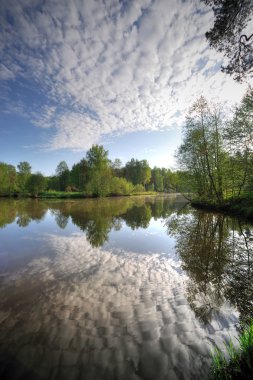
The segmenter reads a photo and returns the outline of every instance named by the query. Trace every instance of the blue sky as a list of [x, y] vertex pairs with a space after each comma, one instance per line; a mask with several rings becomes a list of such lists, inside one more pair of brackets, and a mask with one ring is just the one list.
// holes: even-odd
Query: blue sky
[[204, 35], [213, 23], [212, 11], [197, 0], [141, 0], [135, 1], [105, 0], [1, 0], [0, 5], [0, 160], [15, 165], [24, 160], [29, 161], [33, 170], [49, 175], [53, 174], [58, 163], [65, 159], [70, 167], [84, 157], [86, 152], [94, 143], [103, 144], [112, 159], [119, 157], [124, 164], [133, 157], [148, 160], [151, 166], [175, 167], [174, 153], [181, 140], [181, 131], [185, 115], [192, 103], [202, 94], [208, 99], [233, 104], [239, 101], [245, 91], [245, 86], [237, 84], [229, 77], [219, 72], [223, 57], [209, 48]]

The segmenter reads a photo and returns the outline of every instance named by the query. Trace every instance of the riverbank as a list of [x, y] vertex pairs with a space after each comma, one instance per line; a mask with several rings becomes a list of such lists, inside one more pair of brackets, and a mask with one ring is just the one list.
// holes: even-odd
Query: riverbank
[[[50, 191], [48, 192], [44, 192], [38, 195], [38, 198], [46, 199], [50, 199], [54, 198], [59, 199], [73, 199], [92, 198], [96, 198], [95, 196], [89, 195], [83, 192], [54, 192]], [[105, 197], [116, 197], [123, 196], [130, 197], [128, 196], [148, 195], [156, 195], [159, 193], [152, 191], [148, 191], [146, 192], [135, 192], [128, 194], [119, 193], [117, 194], [110, 194]]]
[[237, 349], [230, 340], [229, 344], [224, 343], [225, 353], [218, 348], [217, 347], [213, 356], [213, 361], [211, 371], [211, 379], [216, 380], [239, 379], [253, 379], [253, 321], [249, 326], [245, 327], [238, 339], [239, 345]]
[[[54, 191], [46, 191], [40, 193], [36, 196], [28, 194], [20, 194], [16, 193], [12, 194], [9, 195], [5, 194], [0, 195], [0, 198], [22, 198], [43, 199], [87, 199], [96, 198], [95, 196], [89, 195], [83, 192], [76, 192]], [[127, 194], [120, 193], [118, 194], [110, 194], [106, 197], [122, 197], [143, 196], [141, 195], [150, 196], [156, 196], [160, 194], [160, 193], [153, 191], [144, 191], [142, 192], [134, 192]]]
[[250, 195], [252, 196], [238, 198], [236, 199], [228, 199], [224, 201], [225, 202], [219, 204], [215, 202], [206, 200], [193, 199], [190, 204], [194, 207], [209, 210], [215, 211], [222, 212], [232, 215], [246, 218], [253, 219], [253, 195]]

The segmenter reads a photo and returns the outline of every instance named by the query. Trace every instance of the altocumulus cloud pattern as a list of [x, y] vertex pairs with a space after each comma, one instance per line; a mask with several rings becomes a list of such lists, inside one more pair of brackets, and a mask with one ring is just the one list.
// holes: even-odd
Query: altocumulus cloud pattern
[[25, 117], [35, 126], [43, 128], [50, 132], [44, 148], [55, 150], [64, 148], [76, 150], [89, 148], [91, 144], [99, 142], [103, 136], [113, 134], [117, 136], [129, 132], [147, 130], [165, 130], [182, 124], [184, 112], [201, 93], [208, 97], [211, 91], [215, 98], [226, 98], [232, 101], [239, 99], [244, 90], [243, 86], [238, 87], [232, 80], [220, 73], [221, 57], [209, 48], [204, 35], [212, 23], [212, 12], [197, 0], [146, 0], [130, 1], [108, 0], [104, 1], [64, 0], [19, 0], [2, 0], [0, 6], [0, 46], [2, 51], [0, 65], [1, 101], [5, 113], [16, 113]]

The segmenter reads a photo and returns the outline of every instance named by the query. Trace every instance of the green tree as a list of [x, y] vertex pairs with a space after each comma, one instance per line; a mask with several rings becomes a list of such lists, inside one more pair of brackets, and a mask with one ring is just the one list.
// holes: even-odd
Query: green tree
[[164, 191], [164, 178], [163, 174], [162, 169], [158, 168], [159, 167], [154, 167], [151, 171], [151, 179], [154, 185], [154, 190], [160, 192]]
[[69, 170], [67, 163], [65, 161], [61, 161], [58, 165], [56, 169], [56, 174], [58, 178], [59, 182], [59, 190], [64, 191], [65, 191], [67, 187], [69, 184], [70, 173]]
[[80, 190], [83, 190], [85, 187], [87, 183], [88, 179], [88, 164], [86, 159], [82, 159], [79, 163], [73, 165], [71, 170], [70, 173], [70, 183], [76, 187]]
[[16, 189], [16, 170], [14, 166], [1, 162], [0, 163], [0, 194], [5, 195], [11, 195]]
[[103, 146], [96, 145], [92, 145], [91, 149], [87, 152], [86, 157], [88, 169], [88, 182], [86, 188], [87, 194], [97, 197], [103, 197], [109, 194], [110, 190], [111, 169], [109, 164], [110, 162], [108, 158], [108, 151], [104, 150]]
[[201, 96], [193, 105], [186, 120], [186, 124], [184, 130], [184, 138], [183, 143], [180, 147], [178, 153], [178, 159], [182, 169], [188, 172], [189, 181], [192, 185], [191, 190], [197, 193], [198, 197], [213, 199], [220, 203], [223, 199], [223, 162], [224, 152], [222, 142], [222, 131], [223, 125], [220, 113], [215, 107], [210, 108], [205, 99]]
[[86, 158], [88, 163], [88, 167], [92, 170], [102, 170], [109, 167], [108, 151], [105, 150], [102, 145], [92, 145], [92, 146], [88, 152], [87, 151]]
[[104, 170], [95, 170], [91, 173], [90, 174], [90, 179], [86, 186], [86, 193], [91, 196], [98, 197], [106, 197], [110, 192], [110, 174], [111, 176], [110, 170], [105, 168]]
[[122, 175], [122, 163], [120, 159], [118, 158], [115, 159], [115, 160], [111, 162], [111, 167], [113, 175], [119, 177]]
[[26, 184], [28, 179], [31, 174], [31, 168], [30, 164], [26, 161], [22, 161], [17, 165], [18, 171], [18, 180], [17, 178], [18, 184], [18, 189], [23, 193], [25, 193], [26, 189]]
[[247, 34], [246, 30], [248, 23], [251, 19], [253, 12], [253, 4], [252, 0], [200, 0], [207, 5], [211, 6], [214, 13], [215, 19], [213, 28], [206, 33], [206, 37], [209, 42], [210, 46], [223, 53], [229, 60], [227, 67], [222, 67], [222, 71], [234, 76], [234, 80], [241, 81], [247, 77], [247, 76], [252, 77], [253, 71], [253, 34], [251, 29], [251, 34]]
[[37, 172], [36, 174], [31, 174], [27, 182], [27, 188], [28, 190], [33, 196], [38, 197], [39, 193], [43, 191], [46, 187], [47, 183], [46, 184], [46, 179], [41, 173]]
[[145, 187], [150, 181], [151, 177], [151, 170], [147, 161], [148, 160], [142, 160], [140, 161], [136, 159], [132, 158], [129, 162], [126, 163], [125, 170], [124, 169], [126, 179], [134, 184], [134, 185], [141, 184]]
[[252, 174], [253, 164], [253, 89], [249, 87], [239, 106], [236, 109], [233, 117], [230, 123], [228, 124], [224, 135], [228, 152], [229, 152], [228, 165], [228, 173], [230, 180], [230, 186], [233, 196], [240, 196], [243, 189], [250, 187], [253, 182]]

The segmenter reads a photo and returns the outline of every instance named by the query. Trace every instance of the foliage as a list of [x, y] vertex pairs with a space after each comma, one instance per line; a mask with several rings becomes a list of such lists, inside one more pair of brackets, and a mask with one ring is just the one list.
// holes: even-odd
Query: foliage
[[20, 162], [17, 166], [18, 170], [17, 179], [17, 185], [18, 189], [21, 193], [25, 193], [26, 191], [26, 184], [30, 175], [31, 175], [31, 168], [30, 164], [26, 161], [22, 161], [24, 162]]
[[115, 160], [110, 163], [110, 164], [112, 171], [113, 175], [119, 177], [122, 175], [122, 163], [120, 159], [116, 158]]
[[225, 345], [226, 354], [221, 350], [219, 348], [215, 348], [213, 355], [212, 353], [213, 359], [212, 366], [211, 370], [213, 379], [225, 380], [232, 379], [252, 379], [253, 375], [253, 322], [246, 326], [240, 335], [238, 340], [239, 346], [237, 349], [231, 341]]
[[222, 67], [222, 71], [234, 76], [234, 80], [241, 81], [247, 77], [252, 77], [253, 73], [253, 36], [252, 29], [247, 35], [247, 24], [251, 19], [253, 12], [253, 4], [252, 0], [200, 0], [211, 7], [214, 13], [215, 19], [213, 28], [206, 33], [206, 37], [209, 42], [210, 46], [223, 53], [229, 60], [227, 67]]
[[127, 181], [125, 178], [123, 178], [113, 177], [110, 182], [110, 194], [113, 195], [130, 195], [134, 188], [132, 183]]
[[16, 170], [14, 166], [1, 162], [0, 163], [0, 194], [3, 195], [9, 195], [13, 194], [16, 189]]
[[92, 146], [88, 152], [87, 151], [86, 157], [89, 169], [92, 170], [102, 170], [109, 167], [108, 151], [104, 150], [103, 146], [101, 145], [92, 145]]
[[222, 123], [219, 109], [215, 107], [210, 108], [205, 98], [200, 97], [193, 105], [186, 120], [186, 124], [184, 128], [184, 136], [183, 143], [180, 147], [178, 153], [178, 160], [181, 165], [182, 169], [189, 173], [188, 177], [190, 178], [191, 186], [192, 191], [196, 192], [199, 198], [215, 198], [217, 202], [221, 202], [223, 198], [224, 176], [222, 163], [225, 153], [222, 147]]
[[253, 182], [252, 174], [253, 164], [253, 110], [253, 89], [249, 87], [239, 106], [235, 110], [232, 120], [227, 124], [225, 133], [224, 135], [226, 144], [226, 148], [229, 154], [228, 163], [229, 169], [228, 176], [230, 179], [230, 187], [233, 191], [232, 195], [235, 197], [239, 196], [244, 188], [249, 188]]
[[134, 186], [133, 191], [135, 193], [141, 193], [145, 192], [145, 189], [143, 185], [139, 184], [138, 184]]
[[66, 162], [65, 161], [61, 161], [58, 165], [56, 169], [56, 174], [58, 181], [58, 186], [59, 186], [58, 190], [64, 191], [69, 184], [70, 174], [68, 166]]
[[27, 182], [27, 188], [28, 190], [33, 196], [38, 197], [39, 193], [43, 191], [46, 187], [47, 183], [46, 184], [46, 179], [41, 173], [37, 172], [36, 174], [31, 174]]
[[164, 178], [162, 173], [162, 169], [155, 167], [154, 167], [151, 172], [152, 180], [154, 186], [154, 190], [161, 192], [165, 191], [164, 190]]
[[121, 161], [117, 158], [113, 161], [109, 160], [107, 151], [100, 145], [94, 145], [87, 152], [85, 157], [75, 164], [69, 169], [66, 161], [61, 161], [57, 166], [55, 175], [46, 178], [46, 187], [41, 188], [35, 192], [34, 177], [31, 178], [31, 167], [29, 163], [24, 161], [19, 163], [17, 176], [14, 167], [4, 163], [0, 163], [0, 195], [10, 195], [17, 191], [17, 194], [27, 195], [40, 193], [40, 196], [46, 198], [75, 198], [88, 196], [95, 197], [103, 197], [111, 195], [121, 195], [144, 194], [148, 190], [154, 192], [154, 191], [167, 192], [176, 191], [178, 175], [165, 168], [155, 168], [151, 170], [146, 160], [137, 160], [133, 159], [123, 167]]
[[98, 170], [94, 170], [90, 176], [90, 179], [87, 185], [85, 190], [87, 194], [87, 195], [97, 197], [104, 197], [110, 194], [110, 171], [108, 170], [104, 170], [102, 171]]
[[86, 196], [84, 192], [71, 192], [52, 190], [47, 190], [49, 191], [44, 191], [40, 192], [40, 197], [43, 198], [56, 198], [63, 199], [68, 198], [66, 199], [72, 198], [73, 199], [83, 198]]
[[73, 187], [73, 185], [78, 189], [83, 191], [88, 180], [88, 164], [86, 159], [82, 159], [81, 161], [76, 164], [73, 165], [71, 170], [70, 173], [70, 182]]
[[88, 182], [85, 189], [87, 194], [91, 196], [98, 197], [103, 197], [107, 196], [110, 192], [111, 169], [109, 165], [108, 152], [104, 150], [103, 146], [96, 145], [92, 145], [91, 149], [87, 152], [86, 156], [88, 169]]
[[151, 178], [151, 170], [148, 164], [147, 160], [142, 160], [140, 161], [136, 159], [132, 158], [129, 162], [126, 163], [125, 168], [125, 175], [126, 179], [134, 184], [134, 185], [141, 184], [145, 187], [149, 182]]
[[[253, 187], [253, 106], [253, 90], [249, 88], [241, 103], [236, 109], [230, 121], [226, 121], [222, 115], [221, 106], [213, 105], [210, 106], [203, 97], [196, 101], [190, 111], [185, 123], [183, 142], [178, 151], [177, 156], [182, 171], [178, 174], [177, 183], [181, 185], [190, 192], [194, 193], [197, 200], [202, 202], [223, 205], [228, 198], [232, 197], [237, 200], [242, 196], [245, 191], [250, 191]], [[180, 186], [182, 192], [184, 189]]]

